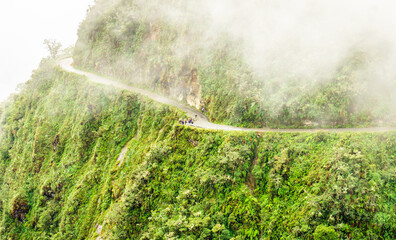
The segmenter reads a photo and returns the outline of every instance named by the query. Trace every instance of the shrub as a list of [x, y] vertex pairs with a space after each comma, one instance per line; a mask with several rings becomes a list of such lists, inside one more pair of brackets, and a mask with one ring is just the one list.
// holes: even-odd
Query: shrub
[[330, 227], [323, 225], [319, 225], [315, 230], [314, 234], [313, 235], [315, 240], [335, 240], [339, 238], [339, 235], [331, 225]]

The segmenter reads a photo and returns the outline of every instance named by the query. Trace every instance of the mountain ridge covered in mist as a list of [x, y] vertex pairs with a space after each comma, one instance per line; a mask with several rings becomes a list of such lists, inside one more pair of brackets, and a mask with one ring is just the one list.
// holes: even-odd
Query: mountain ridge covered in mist
[[[270, 1], [263, 3], [252, 1], [219, 1], [215, 3], [203, 0], [193, 2], [183, 1], [134, 1], [118, 0], [114, 1], [98, 1], [80, 27], [79, 36], [74, 53], [75, 66], [112, 76], [125, 82], [158, 91], [183, 101], [205, 112], [212, 121], [247, 127], [307, 127], [311, 126], [334, 127], [348, 127], [387, 124], [394, 124], [396, 77], [389, 65], [395, 62], [392, 54], [396, 48], [389, 43], [394, 37], [371, 29], [382, 29], [383, 20], [372, 18], [372, 25], [353, 22], [350, 16], [363, 18], [355, 11], [342, 10], [338, 19], [323, 10], [326, 4], [320, 1], [315, 5], [304, 5], [307, 1], [285, 7], [281, 0], [278, 6]], [[347, 4], [336, 1], [327, 8], [336, 9]], [[370, 1], [362, 1], [361, 11], [367, 11]], [[339, 25], [343, 20], [348, 32]]]

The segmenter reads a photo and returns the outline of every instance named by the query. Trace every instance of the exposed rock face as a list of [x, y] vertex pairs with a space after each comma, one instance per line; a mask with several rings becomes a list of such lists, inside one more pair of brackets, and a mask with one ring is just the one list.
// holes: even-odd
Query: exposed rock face
[[101, 236], [103, 228], [103, 225], [96, 225], [96, 231], [97, 235], [100, 235], [95, 239], [98, 240], [103, 240], [102, 236]]
[[117, 160], [118, 166], [121, 166], [123, 163], [126, 156], [126, 154], [128, 150], [129, 144], [128, 144], [126, 145], [125, 145], [120, 154]]
[[201, 101], [201, 87], [199, 83], [198, 78], [197, 70], [195, 69], [194, 68], [191, 72], [191, 79], [187, 93], [186, 100], [188, 104], [197, 108], [198, 109], [200, 109]]
[[198, 109], [200, 109], [201, 103], [201, 87], [199, 83], [197, 68], [196, 70], [195, 68], [189, 71], [185, 71], [179, 75], [180, 79], [180, 83], [172, 92], [171, 90], [171, 95], [175, 97], [180, 101], [186, 101], [188, 105], [192, 106]]

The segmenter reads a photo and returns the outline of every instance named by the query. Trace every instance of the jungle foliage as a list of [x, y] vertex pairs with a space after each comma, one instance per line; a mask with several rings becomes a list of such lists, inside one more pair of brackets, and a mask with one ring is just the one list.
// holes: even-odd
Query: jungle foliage
[[[396, 239], [396, 133], [349, 133], [335, 134], [323, 132], [310, 134], [269, 133], [265, 134], [211, 131], [177, 125], [177, 120], [182, 114], [175, 109], [155, 103], [137, 95], [92, 84], [80, 76], [62, 71], [48, 58], [40, 66], [6, 110], [0, 142], [0, 239], [94, 239], [100, 236], [104, 239], [371, 239]], [[120, 154], [125, 145], [128, 149], [124, 159]]]
[[[205, 26], [210, 26], [210, 22], [205, 25], [205, 18], [198, 16], [198, 21], [194, 23], [180, 21], [176, 22], [163, 15], [161, 8], [157, 9], [154, 0], [146, 2], [136, 0], [101, 1], [92, 7], [86, 19], [81, 25], [78, 32], [79, 37], [74, 53], [75, 66], [90, 70], [150, 89], [178, 98], [187, 95], [192, 84], [195, 72], [201, 87], [201, 93], [192, 93], [194, 97], [200, 98], [200, 107], [209, 116], [212, 121], [247, 127], [311, 127], [316, 125], [326, 127], [343, 127], [375, 125], [380, 122], [391, 123], [395, 116], [392, 106], [394, 100], [392, 92], [372, 96], [371, 87], [365, 82], [360, 82], [356, 80], [359, 71], [365, 67], [365, 62], [370, 61], [361, 51], [352, 52], [329, 79], [309, 79], [308, 81], [291, 76], [285, 81], [272, 74], [272, 69], [265, 69], [265, 74], [259, 74], [253, 71], [244, 60], [242, 44], [225, 33], [214, 39], [207, 37]], [[164, 8], [183, 8], [183, 0], [160, 1]], [[386, 89], [396, 89], [394, 84]]]

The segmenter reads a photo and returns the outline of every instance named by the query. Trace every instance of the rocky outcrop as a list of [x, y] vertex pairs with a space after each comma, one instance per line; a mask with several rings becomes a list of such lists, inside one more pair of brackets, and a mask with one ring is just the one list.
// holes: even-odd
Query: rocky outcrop
[[184, 74], [180, 74], [180, 83], [171, 94], [175, 97], [180, 101], [187, 102], [187, 104], [194, 107], [198, 109], [200, 109], [201, 105], [201, 88], [198, 77], [198, 73], [197, 69], [193, 68], [193, 69], [187, 72], [186, 70]]

